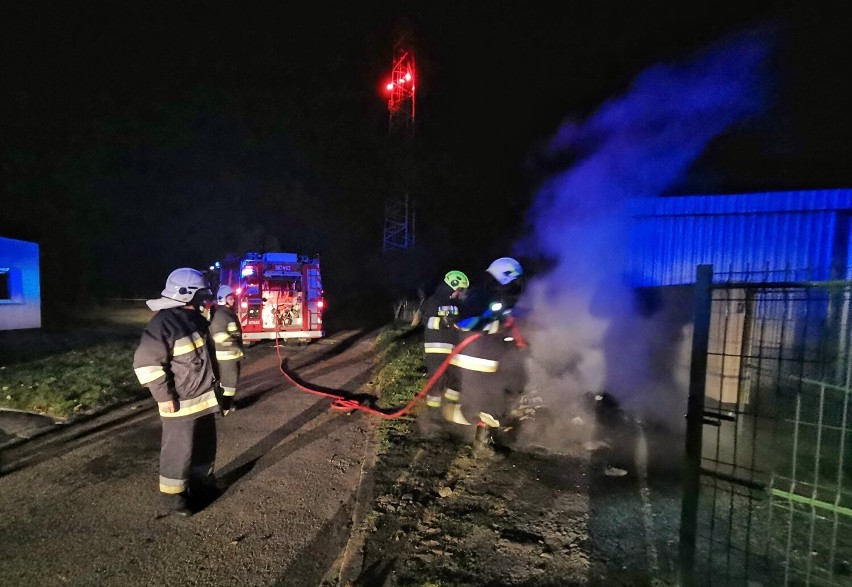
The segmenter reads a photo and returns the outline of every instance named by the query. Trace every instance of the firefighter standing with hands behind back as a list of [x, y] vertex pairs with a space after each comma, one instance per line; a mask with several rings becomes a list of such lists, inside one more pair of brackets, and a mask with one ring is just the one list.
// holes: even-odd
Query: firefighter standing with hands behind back
[[133, 366], [139, 382], [148, 388], [158, 405], [162, 426], [159, 480], [161, 499], [170, 512], [187, 517], [215, 491], [213, 471], [216, 454], [216, 435], [215, 414], [220, 410], [214, 387], [218, 368], [212, 349], [207, 320], [202, 313], [212, 301], [212, 293], [202, 273], [192, 268], [179, 268], [169, 275], [160, 298], [147, 301], [147, 305], [156, 313], [145, 328], [134, 355]]
[[219, 366], [222, 396], [220, 400], [224, 417], [236, 409], [234, 403], [240, 371], [240, 362], [244, 357], [241, 326], [235, 310], [236, 298], [231, 287], [222, 284], [217, 291], [217, 307], [210, 325], [211, 334], [215, 345], [216, 357]]

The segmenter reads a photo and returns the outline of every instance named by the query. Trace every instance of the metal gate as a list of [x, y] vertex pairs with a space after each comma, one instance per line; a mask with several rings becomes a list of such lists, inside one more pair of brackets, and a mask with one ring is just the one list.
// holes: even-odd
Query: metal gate
[[687, 461], [680, 531], [680, 563], [683, 585], [773, 585], [852, 585], [852, 373], [850, 369], [850, 282], [776, 282], [756, 283], [714, 282], [711, 265], [698, 268], [687, 430]]

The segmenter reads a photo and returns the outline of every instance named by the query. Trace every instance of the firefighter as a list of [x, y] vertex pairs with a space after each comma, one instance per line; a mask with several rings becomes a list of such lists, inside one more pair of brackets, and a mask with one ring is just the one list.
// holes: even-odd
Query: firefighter
[[460, 342], [473, 338], [450, 361], [447, 387], [444, 392], [441, 412], [444, 420], [455, 425], [456, 432], [466, 439], [474, 438], [474, 455], [494, 455], [495, 436], [512, 427], [509, 418], [521, 395], [526, 381], [523, 352], [524, 344], [518, 334], [511, 311], [520, 293], [519, 287], [507, 287], [524, 274], [520, 264], [512, 258], [500, 258], [490, 265], [487, 271], [495, 283], [482, 290], [491, 294], [491, 303], [486, 305], [485, 310], [458, 323], [461, 330]]
[[520, 295], [523, 285], [523, 268], [518, 261], [510, 257], [502, 257], [493, 261], [483, 274], [478, 282], [470, 287], [465, 303], [461, 309], [460, 321], [469, 320], [467, 328], [473, 328], [476, 322], [484, 322], [489, 320], [496, 304], [507, 309], [513, 307]]
[[220, 400], [223, 417], [237, 409], [234, 403], [240, 371], [240, 363], [244, 357], [241, 326], [235, 310], [236, 298], [231, 287], [222, 284], [217, 291], [217, 305], [211, 324], [210, 329], [215, 346], [216, 357], [219, 367], [221, 394]]
[[169, 275], [160, 298], [147, 301], [148, 307], [156, 313], [145, 328], [134, 355], [133, 366], [139, 382], [148, 389], [157, 402], [162, 425], [159, 480], [161, 498], [165, 507], [176, 515], [187, 516], [215, 491], [213, 472], [216, 453], [216, 434], [215, 415], [220, 409], [214, 387], [218, 371], [207, 321], [201, 313], [212, 301], [212, 293], [202, 273], [192, 268], [178, 268]]
[[[470, 284], [468, 277], [460, 270], [451, 270], [445, 275], [443, 280], [424, 302], [421, 311], [425, 325], [424, 338], [424, 351], [428, 382], [451, 353], [457, 338], [455, 323], [459, 315], [459, 303], [463, 302], [465, 295]], [[421, 431], [428, 432], [436, 420], [441, 421], [437, 410], [429, 408], [439, 408], [446, 380], [446, 374], [432, 385], [426, 396], [427, 411], [418, 418]]]

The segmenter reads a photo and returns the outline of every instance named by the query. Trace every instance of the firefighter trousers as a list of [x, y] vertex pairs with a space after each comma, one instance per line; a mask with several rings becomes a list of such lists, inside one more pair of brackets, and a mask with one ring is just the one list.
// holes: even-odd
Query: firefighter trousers
[[225, 412], [232, 408], [235, 397], [237, 385], [240, 373], [240, 360], [220, 360], [219, 365], [221, 392], [220, 403], [221, 407]]
[[[448, 371], [444, 371], [441, 377], [435, 383], [427, 393], [426, 399], [428, 407], [439, 407], [444, 388], [447, 386], [447, 381]], [[449, 355], [448, 353], [428, 353], [425, 355], [426, 373], [427, 381], [431, 380], [432, 377]]]
[[[423, 434], [431, 434], [443, 428], [443, 420], [440, 410], [445, 389], [454, 381], [452, 370], [446, 367], [444, 372], [429, 389], [425, 398], [425, 408], [420, 411], [417, 418], [419, 431]], [[426, 380], [431, 381], [432, 377], [441, 367], [448, 358], [450, 353], [426, 353], [425, 357], [426, 371]]]
[[160, 458], [160, 492], [167, 494], [188, 494], [193, 486], [209, 486], [213, 481], [213, 473], [217, 446], [215, 414], [207, 414], [195, 419], [176, 419], [162, 418], [162, 438]]

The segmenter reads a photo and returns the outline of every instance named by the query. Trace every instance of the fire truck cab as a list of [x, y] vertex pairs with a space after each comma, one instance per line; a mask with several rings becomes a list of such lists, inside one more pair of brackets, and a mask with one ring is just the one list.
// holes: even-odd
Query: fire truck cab
[[290, 339], [300, 342], [307, 342], [324, 336], [322, 317], [324, 303], [319, 259], [286, 252], [268, 252], [264, 253], [246, 253], [242, 258], [223, 263], [220, 270], [220, 284], [231, 286], [237, 299], [237, 314], [241, 322], [243, 340], [247, 342], [268, 339]]

